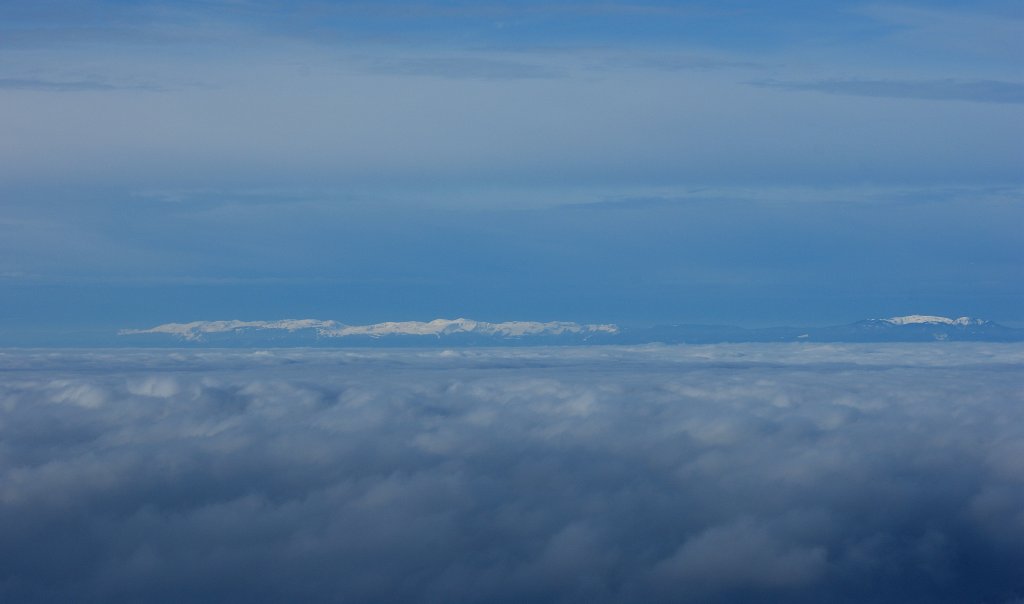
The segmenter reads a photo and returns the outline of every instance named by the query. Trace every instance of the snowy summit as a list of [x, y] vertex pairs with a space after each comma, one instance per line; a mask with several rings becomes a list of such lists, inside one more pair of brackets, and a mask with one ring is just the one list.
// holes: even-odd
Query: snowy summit
[[940, 316], [920, 315], [909, 315], [883, 319], [881, 320], [894, 325], [927, 324], [960, 325], [960, 326], [979, 325], [985, 324], [987, 321], [970, 317], [963, 316], [955, 319]]
[[456, 319], [437, 319], [427, 322], [416, 321], [388, 322], [365, 325], [347, 325], [331, 320], [303, 319], [290, 319], [274, 321], [246, 321], [232, 320], [210, 321], [195, 321], [187, 323], [167, 323], [147, 329], [128, 329], [119, 331], [120, 335], [166, 334], [190, 341], [202, 340], [205, 334], [236, 332], [251, 330], [280, 330], [290, 332], [305, 330], [315, 330], [317, 336], [333, 338], [353, 336], [367, 336], [375, 338], [386, 336], [438, 336], [465, 333], [472, 333], [490, 336], [509, 337], [597, 333], [616, 334], [620, 329], [614, 324], [581, 324], [573, 322], [555, 321], [551, 322], [517, 321], [495, 323], [460, 318]]

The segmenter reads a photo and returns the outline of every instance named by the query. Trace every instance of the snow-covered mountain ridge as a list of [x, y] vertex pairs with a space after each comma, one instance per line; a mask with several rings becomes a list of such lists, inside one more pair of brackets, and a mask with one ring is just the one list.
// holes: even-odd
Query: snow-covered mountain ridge
[[895, 325], [928, 324], [959, 325], [963, 326], [976, 325], [983, 325], [991, 322], [985, 320], [964, 316], [955, 319], [941, 316], [921, 315], [909, 315], [905, 316], [893, 317], [879, 320]]
[[919, 342], [950, 341], [1024, 342], [1024, 329], [1014, 329], [986, 320], [967, 317], [952, 318], [929, 315], [909, 315], [878, 319], [867, 319], [848, 324], [816, 327], [782, 327], [748, 328], [724, 325], [662, 325], [650, 327], [622, 327], [612, 324], [585, 324], [561, 321], [540, 322], [534, 321], [487, 322], [463, 318], [389, 322], [350, 326], [333, 320], [293, 319], [266, 321], [222, 320], [164, 324], [149, 328], [120, 330], [119, 335], [132, 337], [120, 341], [144, 345], [167, 346], [175, 342], [214, 346], [327, 346], [491, 346], [607, 344], [690, 344], [760, 342]]
[[437, 319], [427, 322], [413, 321], [387, 322], [365, 325], [347, 325], [331, 320], [303, 319], [291, 319], [272, 321], [195, 321], [187, 323], [167, 323], [147, 329], [128, 329], [119, 331], [119, 335], [166, 334], [190, 341], [201, 341], [205, 335], [256, 330], [278, 330], [288, 332], [311, 330], [319, 337], [336, 338], [355, 336], [368, 336], [374, 338], [386, 336], [438, 336], [465, 333], [511, 338], [531, 336], [598, 333], [615, 334], [620, 329], [614, 324], [581, 324], [573, 322], [549, 322], [515, 321], [495, 323], [459, 318], [455, 319]]

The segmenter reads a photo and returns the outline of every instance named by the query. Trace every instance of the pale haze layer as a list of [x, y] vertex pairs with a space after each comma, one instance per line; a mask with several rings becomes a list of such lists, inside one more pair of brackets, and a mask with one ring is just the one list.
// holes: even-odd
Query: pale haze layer
[[1024, 147], [1021, 8], [1016, 2], [910, 2], [894, 5], [853, 2], [701, 3], [692, 2], [512, 3], [51, 1], [0, 4], [0, 338], [16, 345], [81, 341], [122, 328], [173, 322], [331, 317], [353, 324], [469, 316], [485, 321], [566, 321], [647, 325], [682, 321], [749, 325], [842, 323], [862, 318], [920, 314], [981, 317], [1010, 324], [1023, 323], [1021, 163]]

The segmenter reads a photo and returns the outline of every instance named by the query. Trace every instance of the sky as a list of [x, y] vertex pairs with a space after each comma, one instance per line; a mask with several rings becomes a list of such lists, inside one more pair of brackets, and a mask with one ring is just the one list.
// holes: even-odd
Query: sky
[[0, 424], [4, 429], [0, 470], [0, 600], [14, 602], [397, 602], [935, 602], [1019, 602], [1023, 593], [1024, 527], [1020, 505], [1024, 492], [1024, 349], [1018, 344], [945, 343], [876, 345], [764, 344], [626, 348], [584, 347], [435, 350], [185, 350], [0, 351]]
[[661, 323], [828, 324], [903, 314], [968, 315], [1024, 326], [1024, 182], [1020, 176], [1024, 153], [1024, 11], [1019, 2], [334, 2], [0, 1], [0, 338], [16, 345], [55, 341], [72, 332], [104, 334], [179, 320], [318, 318], [353, 323], [464, 317], [490, 321], [557, 320], [645, 325]]

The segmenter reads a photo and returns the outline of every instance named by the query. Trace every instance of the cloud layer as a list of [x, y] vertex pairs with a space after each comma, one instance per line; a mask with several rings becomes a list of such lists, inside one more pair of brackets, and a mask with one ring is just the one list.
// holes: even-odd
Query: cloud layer
[[930, 602], [1010, 601], [1023, 596], [1024, 532], [1020, 504], [1024, 494], [1024, 410], [1021, 383], [1024, 346], [956, 344], [952, 345], [732, 346], [439, 351], [108, 351], [0, 353], [0, 598], [4, 601], [416, 601]]

